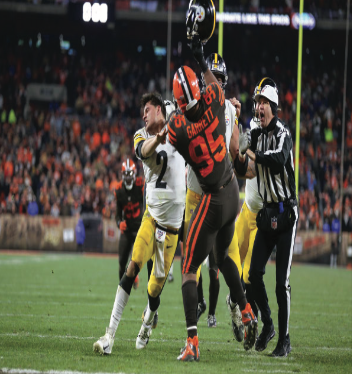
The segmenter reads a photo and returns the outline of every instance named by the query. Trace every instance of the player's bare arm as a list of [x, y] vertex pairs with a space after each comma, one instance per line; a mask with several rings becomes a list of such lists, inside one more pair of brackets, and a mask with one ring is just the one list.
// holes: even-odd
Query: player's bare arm
[[218, 81], [216, 77], [214, 75], [210, 70], [209, 68], [204, 74], [204, 79], [207, 85], [208, 85], [215, 82], [216, 83], [218, 83]]
[[153, 137], [146, 140], [144, 142], [141, 149], [141, 153], [143, 157], [143, 158], [147, 158], [151, 156], [152, 155], [159, 144], [165, 144], [166, 140], [167, 132], [167, 128], [165, 127], [158, 133]]
[[[235, 175], [236, 175], [238, 179], [252, 179], [257, 176], [255, 165], [255, 161], [250, 160], [248, 163], [247, 168], [244, 174], [244, 175], [237, 172], [236, 168], [234, 168]], [[239, 153], [238, 155], [238, 160], [243, 164], [244, 164], [246, 160], [246, 156], [241, 156]], [[248, 155], [248, 151], [250, 152], [252, 151], [246, 150]]]
[[237, 125], [234, 125], [233, 130], [230, 141], [229, 150], [233, 161], [238, 155], [239, 153], [239, 130]]
[[236, 114], [238, 118], [240, 117], [241, 109], [241, 104], [239, 100], [238, 100], [234, 97], [232, 98], [229, 99], [229, 100], [233, 106], [234, 106], [236, 110]]

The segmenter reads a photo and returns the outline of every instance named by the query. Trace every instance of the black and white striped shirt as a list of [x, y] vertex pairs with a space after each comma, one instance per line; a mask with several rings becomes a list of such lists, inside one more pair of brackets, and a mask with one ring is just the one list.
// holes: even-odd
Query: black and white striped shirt
[[257, 176], [258, 190], [262, 198], [265, 203], [273, 203], [284, 202], [291, 199], [296, 201], [295, 176], [294, 171], [293, 154], [292, 150], [293, 146], [292, 138], [289, 130], [280, 121], [277, 117], [274, 117], [268, 126], [264, 129], [260, 128], [252, 130], [252, 142], [251, 149], [255, 151], [256, 159], [255, 165]]

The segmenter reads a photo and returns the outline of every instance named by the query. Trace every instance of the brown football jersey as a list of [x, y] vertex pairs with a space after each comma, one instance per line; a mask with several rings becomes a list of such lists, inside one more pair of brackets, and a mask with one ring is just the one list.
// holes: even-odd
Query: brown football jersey
[[183, 114], [178, 112], [173, 116], [168, 124], [168, 136], [170, 142], [183, 157], [188, 164], [193, 168], [203, 192], [215, 191], [228, 182], [232, 175], [232, 167], [227, 153], [225, 134], [226, 130], [225, 115], [225, 98], [222, 88], [216, 83], [211, 83], [206, 89], [200, 100], [200, 112], [197, 119], [193, 122], [185, 117]]

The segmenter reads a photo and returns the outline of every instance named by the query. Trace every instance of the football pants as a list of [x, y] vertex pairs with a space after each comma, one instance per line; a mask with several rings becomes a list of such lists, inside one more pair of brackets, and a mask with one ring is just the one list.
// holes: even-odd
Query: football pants
[[[132, 259], [138, 266], [141, 271], [142, 269], [149, 259], [154, 258], [156, 247], [155, 231], [156, 229], [156, 222], [150, 214], [146, 208], [140, 228], [137, 234], [132, 253]], [[164, 243], [164, 270], [165, 276], [157, 278], [154, 273], [155, 261], [154, 261], [152, 270], [148, 285], [148, 292], [150, 296], [157, 297], [161, 292], [168, 275], [175, 253], [178, 241], [178, 235], [167, 232]], [[172, 231], [176, 231], [177, 229], [169, 227]]]

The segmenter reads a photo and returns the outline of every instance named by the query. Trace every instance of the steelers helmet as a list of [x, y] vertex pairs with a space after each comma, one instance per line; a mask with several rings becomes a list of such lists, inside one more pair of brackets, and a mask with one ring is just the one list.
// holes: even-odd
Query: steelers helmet
[[[207, 57], [206, 62], [209, 69], [215, 76], [216, 78], [219, 74], [220, 75], [222, 79], [222, 83], [221, 84], [219, 83], [222, 88], [223, 89], [224, 89], [227, 83], [228, 79], [227, 71], [225, 62], [223, 58], [217, 53], [213, 53]], [[203, 86], [206, 86], [203, 73], [201, 73]]]
[[181, 66], [176, 72], [174, 76], [173, 83], [173, 93], [178, 106], [181, 109], [182, 113], [189, 110], [197, 104], [201, 97], [200, 92], [199, 86], [198, 79], [196, 75], [192, 69], [186, 66]]
[[253, 105], [252, 106], [252, 112], [253, 118], [255, 121], [259, 121], [258, 114], [256, 111], [256, 103], [257, 105], [256, 99], [260, 96], [266, 96], [263, 91], [263, 95], [261, 95], [262, 91], [264, 87], [269, 86], [273, 88], [273, 90], [270, 90], [266, 92], [271, 92], [272, 94], [268, 99], [278, 106], [278, 90], [276, 84], [273, 79], [272, 79], [268, 77], [263, 77], [257, 84], [254, 90], [254, 92], [252, 98]]
[[131, 190], [135, 181], [136, 177], [136, 172], [137, 172], [135, 163], [130, 159], [128, 157], [127, 160], [123, 162], [122, 167], [122, 177], [124, 185], [127, 190]]
[[193, 39], [194, 35], [198, 35], [203, 44], [207, 42], [213, 34], [215, 28], [216, 20], [216, 13], [214, 5], [212, 0], [191, 0], [189, 4], [189, 8], [186, 20], [187, 34], [187, 39]]

